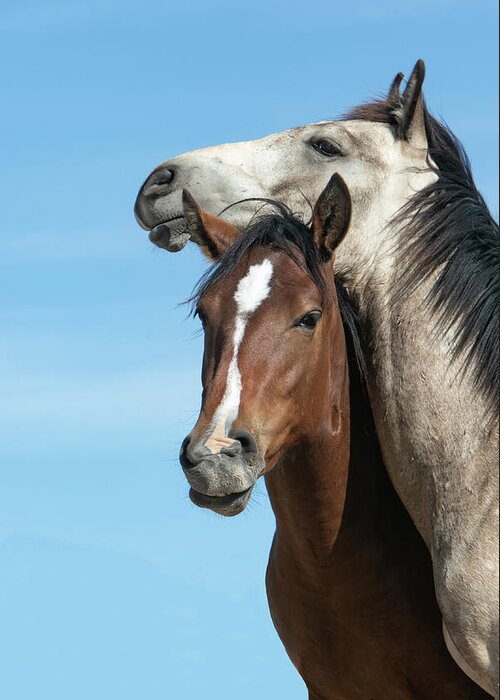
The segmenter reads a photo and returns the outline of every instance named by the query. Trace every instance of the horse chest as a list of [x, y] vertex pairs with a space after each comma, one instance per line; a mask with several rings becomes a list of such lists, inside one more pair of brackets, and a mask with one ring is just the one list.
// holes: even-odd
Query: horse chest
[[[441, 700], [484, 700], [485, 695], [465, 677], [451, 659], [442, 642], [439, 617], [429, 611], [425, 599], [418, 596], [413, 599], [400, 590], [397, 583], [382, 584], [381, 579], [369, 574], [361, 559], [342, 569], [342, 565], [313, 572], [300, 567], [297, 562], [279, 554], [273, 546], [266, 578], [268, 600], [273, 622], [291, 660], [303, 678], [313, 700], [435, 700], [437, 693]], [[346, 586], [349, 572], [351, 584]]]
[[[400, 677], [390, 679], [386, 669], [376, 660], [378, 656], [376, 635], [364, 626], [360, 617], [355, 614], [330, 572], [326, 571], [317, 575], [307, 574], [291, 562], [280, 561], [279, 557], [271, 556], [266, 580], [269, 605], [273, 622], [289, 656], [306, 683], [312, 697], [327, 700], [388, 700], [408, 700], [416, 696], [408, 695], [405, 689], [406, 681]], [[387, 677], [382, 679], [381, 668]]]

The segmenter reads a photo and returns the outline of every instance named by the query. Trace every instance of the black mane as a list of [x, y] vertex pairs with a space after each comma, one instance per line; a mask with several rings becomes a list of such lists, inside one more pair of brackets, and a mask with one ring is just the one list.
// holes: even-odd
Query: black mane
[[[499, 285], [498, 267], [499, 261], [498, 226], [474, 182], [470, 163], [461, 143], [447, 126], [436, 120], [424, 106], [425, 124], [430, 157], [436, 166], [437, 181], [415, 194], [392, 222], [400, 228], [404, 225], [404, 237], [400, 242], [398, 251], [401, 275], [394, 290], [395, 301], [402, 299], [431, 277], [433, 281], [428, 300], [436, 321], [436, 332], [443, 334], [451, 329], [454, 333], [453, 359], [459, 360], [462, 372], [470, 370], [477, 389], [486, 399], [489, 417], [494, 418], [498, 412], [499, 382], [499, 346], [498, 323]], [[380, 100], [354, 109], [345, 118], [397, 124], [397, 103]]]
[[[316, 285], [324, 298], [328, 294], [322, 270], [324, 263], [319, 250], [315, 243], [309, 226], [296, 216], [283, 204], [269, 200], [262, 200], [276, 209], [277, 213], [258, 216], [239, 236], [218, 261], [203, 276], [198, 283], [190, 300], [194, 314], [202, 296], [218, 281], [228, 276], [238, 263], [251, 248], [259, 246], [283, 252], [305, 271]], [[357, 316], [342, 286], [336, 281], [336, 287], [338, 302], [350, 355], [354, 354], [358, 369], [363, 377], [365, 376], [365, 366]]]

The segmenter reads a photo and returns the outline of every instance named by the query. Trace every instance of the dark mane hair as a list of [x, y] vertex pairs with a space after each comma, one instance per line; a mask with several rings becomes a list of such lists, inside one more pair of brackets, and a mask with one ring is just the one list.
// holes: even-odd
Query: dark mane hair
[[[273, 206], [277, 212], [256, 217], [216, 263], [202, 276], [189, 300], [194, 314], [201, 298], [213, 284], [229, 275], [238, 263], [251, 248], [260, 246], [283, 252], [305, 271], [316, 285], [324, 298], [328, 294], [322, 270], [324, 262], [311, 234], [310, 227], [297, 217], [283, 204], [269, 200], [263, 200], [268, 204]], [[353, 354], [361, 375], [365, 377], [365, 364], [357, 316], [342, 286], [336, 281], [337, 298], [350, 354]]]
[[[395, 301], [404, 298], [430, 277], [433, 281], [428, 300], [436, 322], [435, 329], [440, 335], [452, 330], [454, 336], [452, 357], [460, 363], [461, 372], [470, 371], [477, 390], [486, 398], [488, 415], [492, 419], [498, 414], [499, 380], [499, 341], [498, 330], [499, 276], [498, 226], [474, 182], [470, 162], [461, 143], [448, 127], [434, 118], [424, 105], [424, 115], [431, 167], [434, 162], [437, 181], [416, 193], [396, 216], [393, 222], [399, 228], [404, 227], [404, 237], [400, 238], [398, 252], [401, 274], [393, 291]], [[346, 115], [346, 119], [359, 119], [386, 123], [396, 126], [399, 104], [394, 99], [376, 101], [356, 108]]]

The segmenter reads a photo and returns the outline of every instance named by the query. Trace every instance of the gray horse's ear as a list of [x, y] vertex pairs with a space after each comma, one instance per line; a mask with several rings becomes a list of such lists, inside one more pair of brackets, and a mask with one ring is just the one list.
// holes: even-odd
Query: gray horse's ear
[[400, 105], [394, 110], [394, 114], [397, 120], [397, 134], [400, 139], [411, 141], [420, 142], [423, 147], [426, 143], [425, 135], [424, 102], [422, 88], [425, 77], [425, 65], [424, 61], [420, 59], [416, 64], [408, 81], [407, 85], [401, 98]]
[[238, 229], [224, 220], [210, 214], [202, 209], [191, 194], [187, 190], [183, 190], [182, 196], [184, 217], [186, 221], [187, 231], [190, 235], [192, 241], [199, 245], [202, 253], [212, 261], [217, 261], [230, 246], [240, 233]]
[[399, 72], [394, 79], [391, 85], [387, 95], [386, 99], [389, 104], [399, 107], [401, 103], [401, 99], [400, 90], [401, 84], [404, 78], [404, 74], [401, 72]]
[[347, 233], [350, 224], [352, 207], [351, 197], [346, 183], [337, 172], [332, 177], [318, 199], [313, 211], [313, 235], [316, 243], [323, 257], [327, 260], [331, 258], [335, 250]]

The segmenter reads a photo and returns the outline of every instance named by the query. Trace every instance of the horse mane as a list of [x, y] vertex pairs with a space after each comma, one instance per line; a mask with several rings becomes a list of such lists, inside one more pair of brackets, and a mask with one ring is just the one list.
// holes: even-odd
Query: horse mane
[[[433, 117], [424, 105], [424, 115], [429, 155], [429, 164], [435, 171], [438, 179], [411, 197], [407, 204], [398, 212], [392, 223], [405, 232], [398, 242], [399, 268], [401, 272], [393, 291], [395, 303], [413, 292], [426, 280], [432, 279], [432, 286], [427, 298], [435, 320], [435, 330], [438, 334], [453, 333], [452, 360], [458, 360], [461, 373], [470, 371], [476, 390], [485, 397], [488, 417], [493, 420], [498, 414], [499, 380], [499, 339], [498, 335], [499, 275], [498, 226], [474, 182], [470, 162], [460, 141], [447, 126]], [[397, 112], [399, 105], [393, 100], [379, 100], [353, 109], [345, 119], [360, 119], [397, 125]]]
[[[316, 285], [324, 298], [327, 294], [327, 290], [322, 272], [324, 261], [312, 237], [310, 226], [306, 224], [285, 205], [279, 202], [263, 199], [262, 201], [274, 207], [277, 213], [259, 215], [255, 217], [247, 228], [243, 230], [235, 241], [225, 252], [220, 259], [210, 267], [197, 284], [193, 293], [188, 301], [191, 305], [192, 313], [196, 315], [199, 301], [214, 283], [228, 276], [238, 263], [251, 248], [259, 246], [283, 252], [305, 271]], [[335, 280], [338, 303], [350, 356], [354, 356], [359, 371], [363, 379], [367, 375], [357, 314], [340, 282]]]

